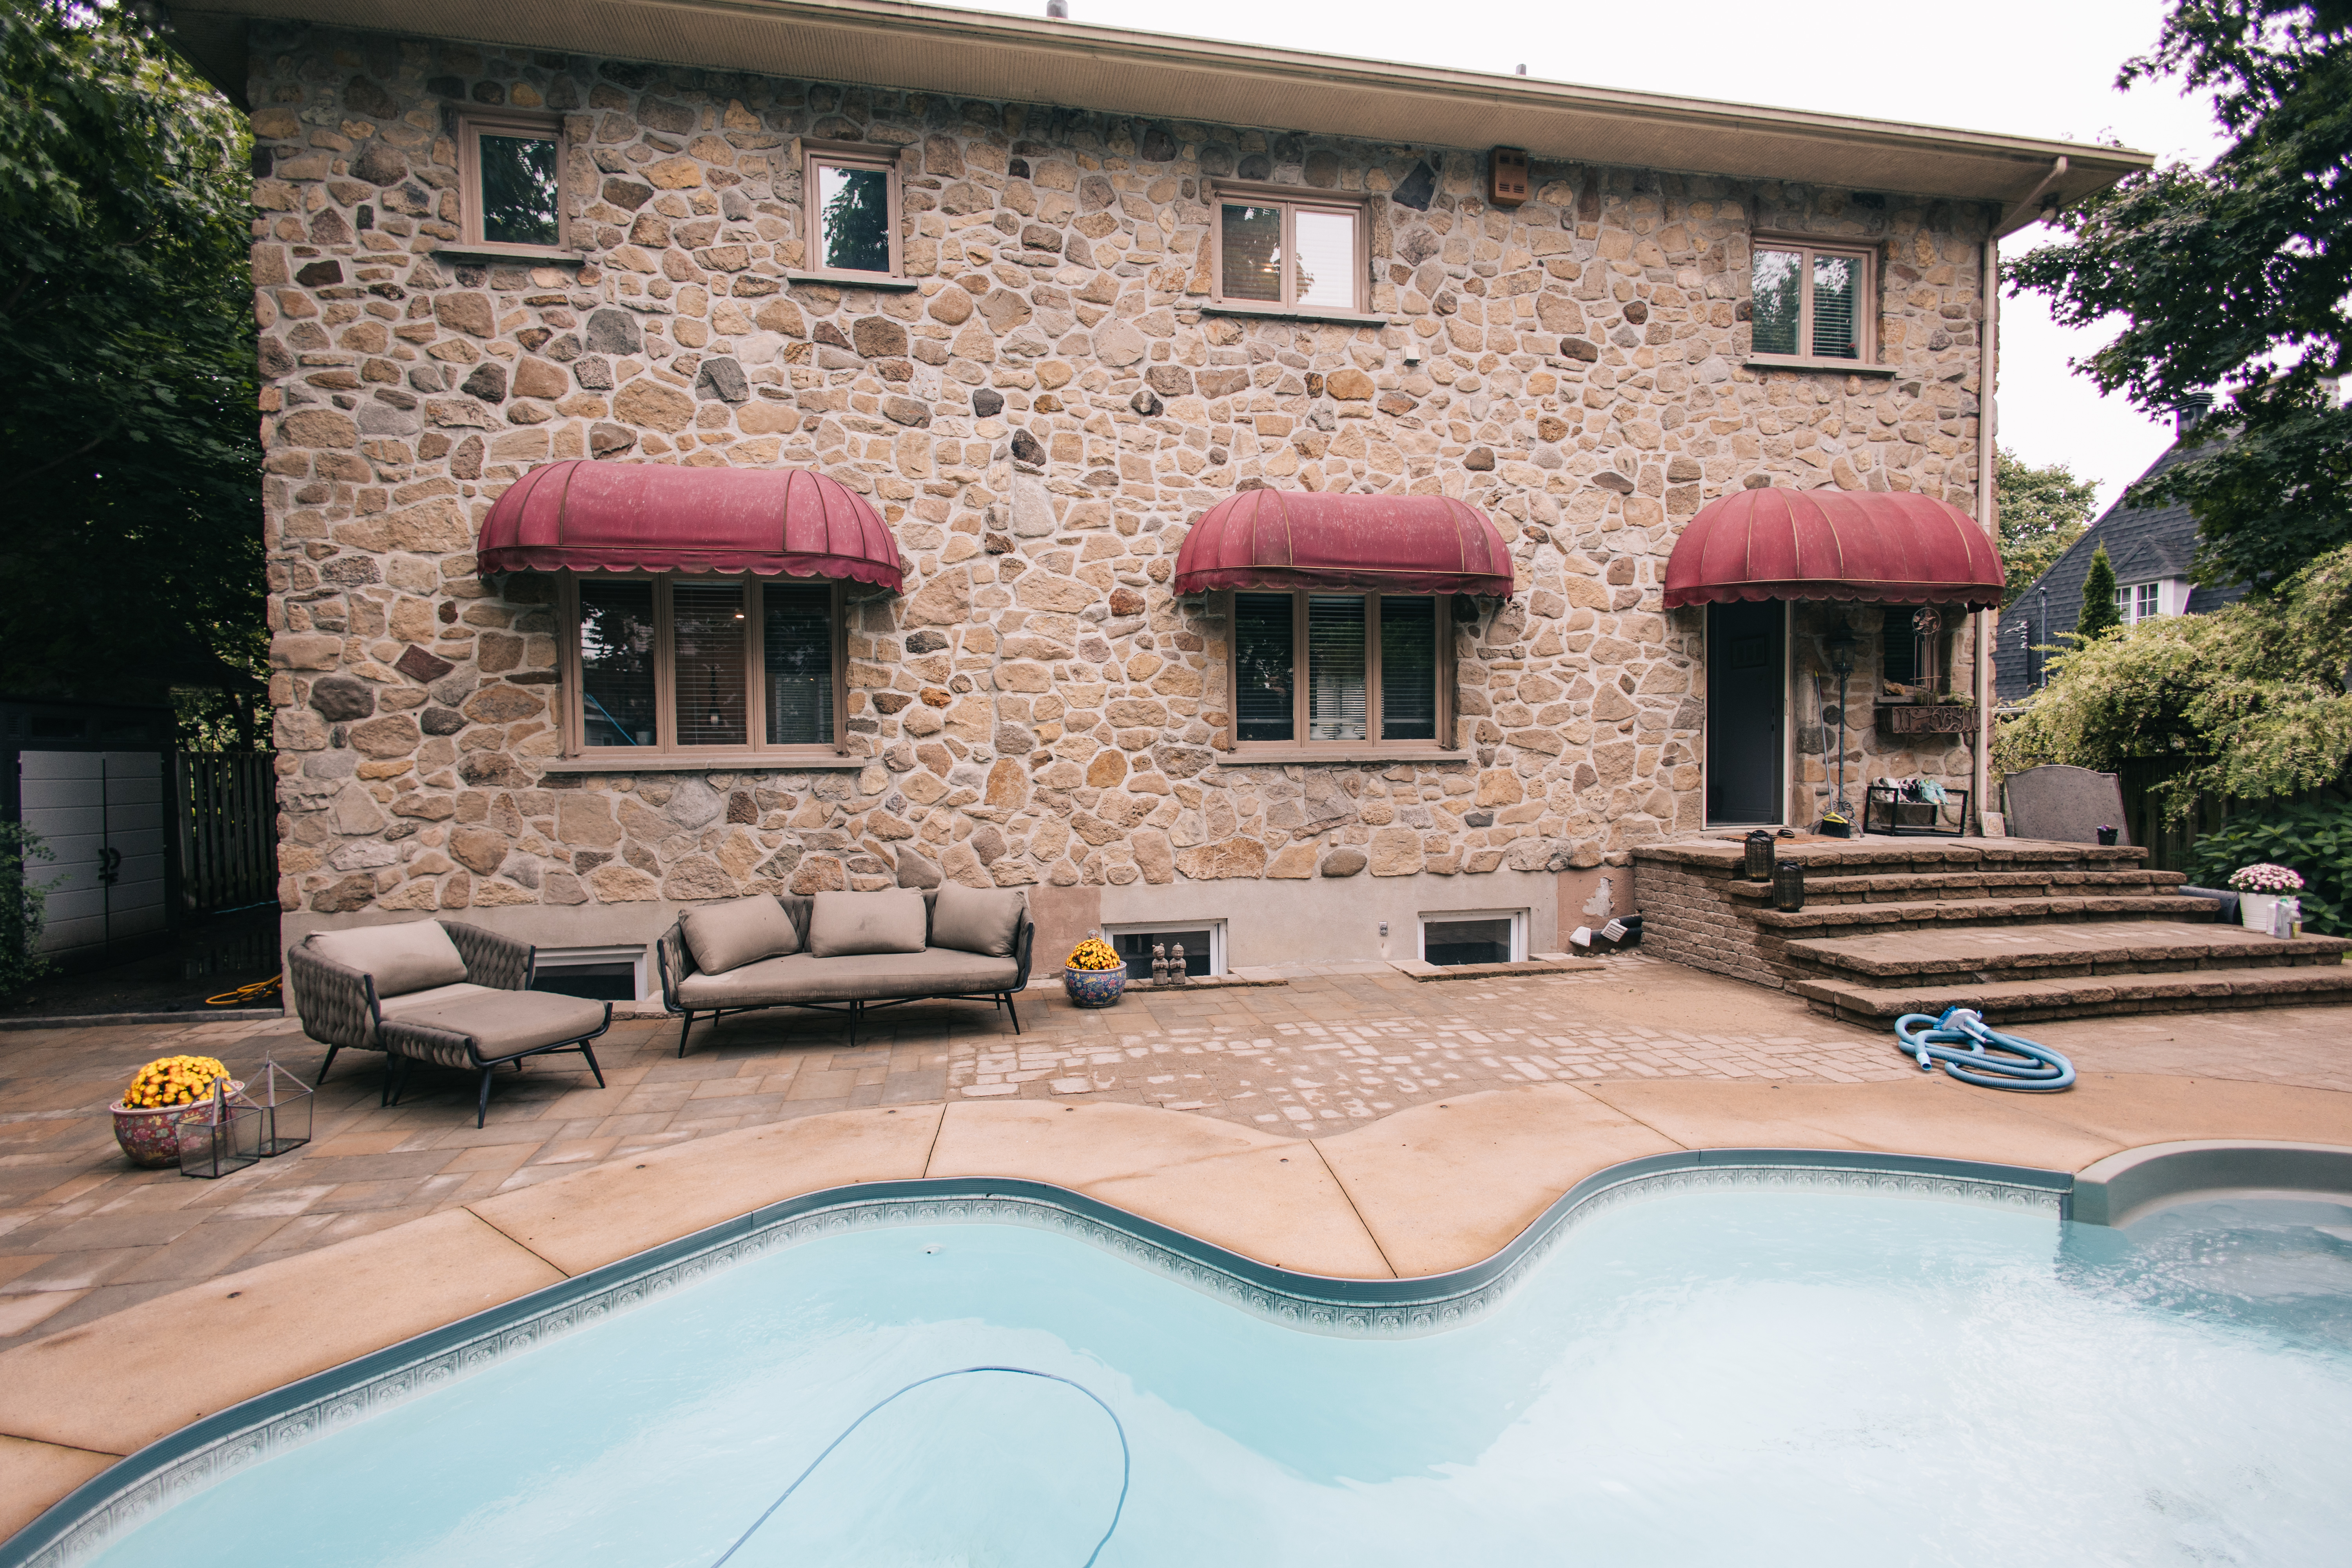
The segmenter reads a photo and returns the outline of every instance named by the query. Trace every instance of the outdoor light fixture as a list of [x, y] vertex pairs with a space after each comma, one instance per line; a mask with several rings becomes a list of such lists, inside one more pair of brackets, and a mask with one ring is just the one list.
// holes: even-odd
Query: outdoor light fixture
[[1748, 880], [1759, 882], [1769, 882], [1773, 879], [1775, 860], [1775, 840], [1772, 832], [1759, 828], [1749, 833], [1745, 839], [1745, 874]]
[[[1831, 670], [1843, 679], [1853, 672], [1857, 641], [1849, 626], [1842, 625], [1823, 641]], [[1843, 707], [1843, 695], [1842, 690], [1840, 706]]]

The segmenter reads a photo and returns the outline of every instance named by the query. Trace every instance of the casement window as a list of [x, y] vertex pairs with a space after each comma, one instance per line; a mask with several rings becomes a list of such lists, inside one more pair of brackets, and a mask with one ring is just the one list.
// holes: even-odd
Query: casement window
[[2136, 625], [2143, 620], [2154, 618], [2162, 614], [2160, 585], [2157, 581], [2120, 586], [2116, 593], [2115, 601], [2117, 611], [2125, 625]]
[[1403, 745], [1430, 750], [1450, 743], [1451, 622], [1448, 603], [1443, 598], [1353, 594], [1237, 592], [1234, 596], [1232, 649], [1235, 751], [1255, 747], [1302, 750]]
[[833, 754], [838, 750], [845, 663], [840, 585], [787, 578], [582, 576], [565, 578], [562, 596], [566, 632], [562, 674], [569, 752], [622, 758], [735, 752]]
[[1830, 365], [1874, 363], [1877, 299], [1874, 250], [1822, 245], [1760, 236], [1754, 240], [1751, 279], [1752, 359]]
[[888, 150], [844, 144], [803, 142], [803, 184], [807, 244], [806, 270], [821, 274], [864, 274], [897, 278], [901, 271], [899, 168], [896, 155]]
[[567, 254], [566, 145], [560, 121], [530, 116], [468, 113], [458, 118], [463, 246], [521, 256]]
[[1888, 606], [1883, 613], [1881, 641], [1881, 677], [1889, 685], [1942, 689], [1944, 680], [1943, 639], [1944, 624], [1942, 615], [1931, 606]]
[[1360, 204], [1316, 196], [1287, 187], [1220, 186], [1214, 190], [1216, 303], [1221, 306], [1259, 307], [1270, 312], [1351, 314], [1363, 311], [1367, 270], [1364, 210]]

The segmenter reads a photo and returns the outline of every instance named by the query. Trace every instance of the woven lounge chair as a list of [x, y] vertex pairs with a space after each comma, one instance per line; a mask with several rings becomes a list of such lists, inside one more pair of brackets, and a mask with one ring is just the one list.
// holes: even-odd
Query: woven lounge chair
[[389, 1058], [382, 1103], [396, 1105], [415, 1063], [479, 1073], [478, 1127], [483, 1124], [495, 1069], [551, 1052], [579, 1050], [602, 1089], [604, 1080], [589, 1043], [609, 1029], [612, 1005], [530, 990], [535, 948], [472, 926], [429, 920], [316, 933], [288, 952], [286, 971], [307, 1036], [330, 1047], [317, 1081], [322, 1083], [337, 1055], [345, 1048], [382, 1051]]

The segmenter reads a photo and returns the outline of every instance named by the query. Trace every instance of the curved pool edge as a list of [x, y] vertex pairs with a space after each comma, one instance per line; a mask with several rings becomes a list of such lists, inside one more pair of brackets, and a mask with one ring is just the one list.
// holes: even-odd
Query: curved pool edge
[[1400, 1279], [1346, 1279], [1279, 1268], [1066, 1187], [1024, 1178], [945, 1177], [866, 1182], [790, 1197], [574, 1276], [240, 1402], [147, 1445], [92, 1477], [0, 1544], [0, 1568], [61, 1568], [85, 1559], [192, 1491], [382, 1409], [765, 1252], [856, 1228], [936, 1223], [1017, 1224], [1057, 1230], [1240, 1309], [1298, 1331], [1350, 1337], [1404, 1337], [1443, 1331], [1473, 1321], [1507, 1300], [1522, 1278], [1581, 1223], [1628, 1202], [1705, 1191], [1845, 1192], [1984, 1205], [2097, 1224], [2121, 1223], [2189, 1194], [2296, 1189], [2352, 1193], [2352, 1150], [2330, 1145], [2200, 1140], [2125, 1150], [2076, 1173], [1986, 1162], [1852, 1150], [1722, 1148], [1654, 1154], [1612, 1164], [1579, 1181], [1489, 1258], [1454, 1271]]
[[184, 1496], [369, 1415], [768, 1251], [856, 1228], [934, 1223], [1017, 1224], [1057, 1230], [1253, 1314], [1299, 1331], [1352, 1337], [1404, 1337], [1443, 1331], [1486, 1315], [1580, 1223], [1624, 1203], [1688, 1192], [1736, 1190], [1852, 1192], [1988, 1205], [2064, 1216], [2073, 1177], [2063, 1172], [1971, 1161], [1843, 1150], [1718, 1149], [1641, 1156], [1582, 1178], [1488, 1258], [1451, 1272], [1402, 1279], [1344, 1279], [1281, 1268], [1067, 1188], [1027, 1179], [951, 1177], [881, 1181], [823, 1189], [772, 1204], [574, 1276], [237, 1403], [154, 1441], [90, 1478], [0, 1544], [0, 1568], [58, 1568], [85, 1560]]

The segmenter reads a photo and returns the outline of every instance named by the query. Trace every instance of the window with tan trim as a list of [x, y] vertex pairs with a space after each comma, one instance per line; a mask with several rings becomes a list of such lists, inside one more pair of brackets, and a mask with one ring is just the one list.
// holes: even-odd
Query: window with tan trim
[[1453, 647], [1450, 603], [1442, 597], [1307, 592], [1276, 593], [1238, 591], [1232, 595], [1233, 712], [1234, 751], [1396, 746], [1433, 749], [1451, 744]]
[[1353, 314], [1364, 310], [1368, 264], [1363, 204], [1289, 187], [1219, 184], [1213, 189], [1215, 303], [1297, 313]]
[[463, 244], [468, 247], [527, 256], [569, 254], [566, 212], [572, 205], [566, 174], [568, 147], [559, 119], [524, 115], [466, 113], [457, 118]]
[[623, 576], [566, 575], [559, 596], [563, 621], [562, 666], [566, 753], [641, 758], [735, 753], [833, 755], [840, 749], [845, 655], [840, 584], [790, 577]]
[[1832, 366], [1874, 363], [1878, 304], [1875, 250], [1866, 247], [1824, 245], [1796, 238], [1759, 234], [1753, 241], [1751, 270], [1752, 360]]
[[803, 142], [805, 269], [811, 273], [899, 277], [902, 268], [900, 228], [901, 204], [898, 158], [892, 150], [853, 144]]

